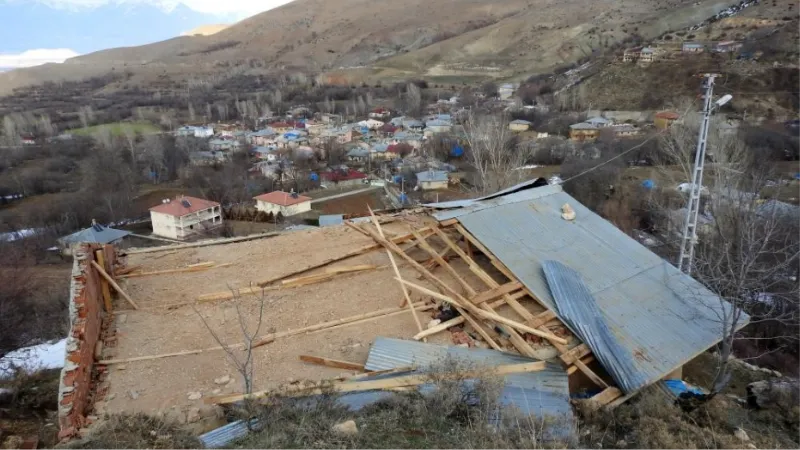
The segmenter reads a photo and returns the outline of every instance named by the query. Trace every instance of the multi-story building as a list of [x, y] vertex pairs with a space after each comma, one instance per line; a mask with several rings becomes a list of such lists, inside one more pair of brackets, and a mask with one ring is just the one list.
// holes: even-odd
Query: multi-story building
[[201, 235], [221, 226], [223, 221], [220, 204], [216, 202], [188, 196], [181, 196], [174, 199], [164, 199], [160, 205], [150, 208], [151, 221], [153, 230], [153, 234], [177, 240], [184, 240]]

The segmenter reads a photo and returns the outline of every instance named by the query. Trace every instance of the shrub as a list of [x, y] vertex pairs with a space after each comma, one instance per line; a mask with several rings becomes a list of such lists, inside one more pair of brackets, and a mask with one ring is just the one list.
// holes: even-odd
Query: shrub
[[100, 448], [119, 449], [133, 448], [170, 449], [200, 448], [200, 442], [187, 430], [177, 424], [139, 413], [114, 415], [93, 427], [91, 433], [84, 438], [69, 443], [65, 448], [86, 449]]

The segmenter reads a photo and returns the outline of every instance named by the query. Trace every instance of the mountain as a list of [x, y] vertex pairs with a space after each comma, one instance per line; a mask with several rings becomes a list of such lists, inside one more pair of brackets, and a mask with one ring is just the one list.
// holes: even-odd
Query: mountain
[[34, 49], [68, 48], [82, 54], [108, 48], [133, 46], [165, 40], [199, 26], [230, 18], [197, 12], [181, 4], [169, 11], [147, 3], [110, 3], [93, 8], [83, 7], [68, 9], [51, 7], [43, 3], [31, 1], [0, 1], [0, 17], [4, 18], [0, 33], [0, 53], [19, 53]]
[[466, 77], [521, 78], [575, 62], [624, 40], [639, 36], [648, 38], [698, 23], [731, 5], [731, 1], [707, 0], [528, 0], [399, 0], [378, 3], [365, 0], [296, 0], [291, 3], [246, 19], [210, 36], [184, 36], [142, 46], [110, 49], [70, 59], [66, 63], [0, 73], [0, 95], [14, 87], [54, 80], [75, 80], [121, 70], [130, 74], [126, 82], [146, 83], [167, 76], [173, 81], [232, 73], [234, 67], [240, 73], [259, 74], [278, 68], [315, 73], [327, 73], [330, 79], [350, 83], [362, 80], [402, 78], [417, 76], [454, 80]]
[[228, 24], [211, 24], [209, 25], [202, 25], [191, 30], [181, 33], [182, 36], [196, 36], [194, 35], [209, 36], [215, 34], [231, 26]]

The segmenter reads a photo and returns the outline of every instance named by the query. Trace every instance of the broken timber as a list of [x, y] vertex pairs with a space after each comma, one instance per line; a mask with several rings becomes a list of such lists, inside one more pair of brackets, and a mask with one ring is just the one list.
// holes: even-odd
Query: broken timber
[[[249, 399], [267, 397], [271, 395], [300, 396], [317, 395], [332, 392], [340, 393], [390, 389], [395, 388], [422, 385], [431, 381], [431, 374], [413, 374], [393, 378], [350, 382], [346, 381], [336, 381], [315, 386], [289, 385], [279, 389], [256, 392], [251, 394], [236, 394], [209, 398], [206, 403], [227, 404]], [[483, 372], [477, 371], [437, 374], [437, 378], [452, 379], [474, 378], [489, 374], [500, 376], [512, 374], [540, 371], [545, 369], [546, 363], [542, 361], [498, 366]]]
[[356, 363], [338, 360], [307, 355], [300, 355], [299, 359], [304, 362], [329, 367], [349, 370], [353, 370], [361, 372], [365, 371], [364, 365]]
[[91, 261], [92, 266], [96, 269], [99, 274], [123, 297], [134, 309], [138, 310], [139, 308], [137, 304], [128, 296], [114, 280], [111, 276], [106, 273], [103, 267], [102, 267], [95, 261]]

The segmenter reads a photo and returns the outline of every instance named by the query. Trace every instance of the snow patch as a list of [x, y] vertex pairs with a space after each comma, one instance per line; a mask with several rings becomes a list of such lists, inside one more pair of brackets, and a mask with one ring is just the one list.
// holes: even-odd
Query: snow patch
[[28, 373], [33, 373], [39, 370], [48, 369], [63, 368], [66, 354], [66, 344], [67, 338], [61, 340], [27, 347], [21, 348], [10, 353], [0, 359], [0, 378], [6, 378], [14, 375], [16, 369], [21, 369]]

